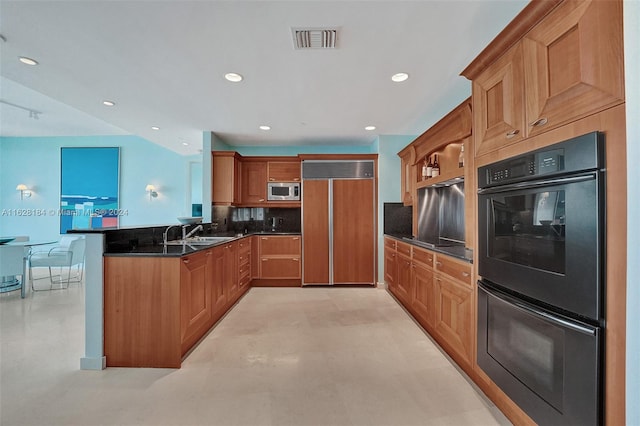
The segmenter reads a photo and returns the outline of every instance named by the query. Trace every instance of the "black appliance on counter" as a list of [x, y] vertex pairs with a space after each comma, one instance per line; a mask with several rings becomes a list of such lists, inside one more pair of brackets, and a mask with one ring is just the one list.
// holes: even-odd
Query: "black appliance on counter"
[[478, 173], [478, 271], [482, 278], [478, 283], [478, 364], [500, 388], [534, 420], [541, 424], [601, 424], [603, 420], [602, 380], [604, 337], [604, 136], [596, 131], [560, 143], [479, 168]]

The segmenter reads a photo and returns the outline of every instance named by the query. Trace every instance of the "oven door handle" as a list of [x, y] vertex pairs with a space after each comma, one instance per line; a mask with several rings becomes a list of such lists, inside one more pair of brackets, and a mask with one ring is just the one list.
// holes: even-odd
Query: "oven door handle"
[[486, 292], [492, 296], [501, 300], [519, 310], [532, 315], [540, 317], [554, 324], [591, 336], [595, 336], [597, 333], [597, 328], [579, 324], [572, 321], [569, 321], [534, 307], [534, 306], [524, 303], [508, 295], [488, 287], [480, 281], [478, 281], [478, 285]]
[[596, 173], [590, 173], [581, 175], [568, 177], [562, 177], [553, 179], [549, 179], [537, 181], [529, 181], [510, 184], [478, 189], [478, 194], [483, 194], [496, 193], [508, 191], [527, 189], [553, 185], [574, 183], [596, 179]]

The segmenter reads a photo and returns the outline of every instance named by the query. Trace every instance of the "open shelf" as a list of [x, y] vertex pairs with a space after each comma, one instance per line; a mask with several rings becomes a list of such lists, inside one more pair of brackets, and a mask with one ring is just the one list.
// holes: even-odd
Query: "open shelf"
[[434, 178], [430, 178], [425, 180], [418, 181], [416, 185], [416, 189], [433, 186], [452, 180], [459, 178], [461, 181], [464, 177], [464, 168], [457, 168], [455, 169], [446, 171], [438, 176]]

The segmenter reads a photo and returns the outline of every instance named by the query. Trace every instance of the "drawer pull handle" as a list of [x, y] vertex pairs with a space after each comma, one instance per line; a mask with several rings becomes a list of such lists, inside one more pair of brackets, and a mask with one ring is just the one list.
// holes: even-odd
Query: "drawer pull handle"
[[442, 266], [442, 263], [438, 261], [437, 263], [436, 261], [436, 265], [438, 266]]
[[541, 118], [535, 121], [530, 124], [533, 127], [540, 127], [545, 125], [548, 123], [548, 119], [544, 117]]
[[263, 258], [262, 261], [264, 262], [269, 260], [267, 258]]
[[266, 237], [261, 237], [261, 240], [268, 240], [268, 238]]
[[301, 180], [299, 179], [301, 178], [296, 177], [292, 180], [297, 181]]
[[271, 181], [275, 181], [275, 178], [271, 178], [270, 176], [269, 180]]
[[468, 277], [471, 275], [467, 272], [462, 272], [462, 274], [464, 277]]
[[299, 258], [292, 258], [293, 261], [299, 261]]
[[190, 261], [190, 259], [183, 259], [183, 263], [188, 264]]
[[295, 241], [299, 240], [299, 237], [294, 237], [293, 240]]
[[508, 139], [512, 138], [518, 134], [519, 132], [518, 128], [513, 130], [506, 133], [506, 138]]

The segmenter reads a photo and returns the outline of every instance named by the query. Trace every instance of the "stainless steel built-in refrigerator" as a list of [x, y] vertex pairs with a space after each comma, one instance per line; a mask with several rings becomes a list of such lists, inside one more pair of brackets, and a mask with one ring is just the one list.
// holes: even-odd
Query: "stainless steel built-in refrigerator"
[[303, 274], [302, 285], [365, 284], [375, 284], [375, 220], [376, 216], [374, 166], [373, 160], [327, 161], [315, 161], [311, 160], [302, 162], [303, 185], [302, 192]]

